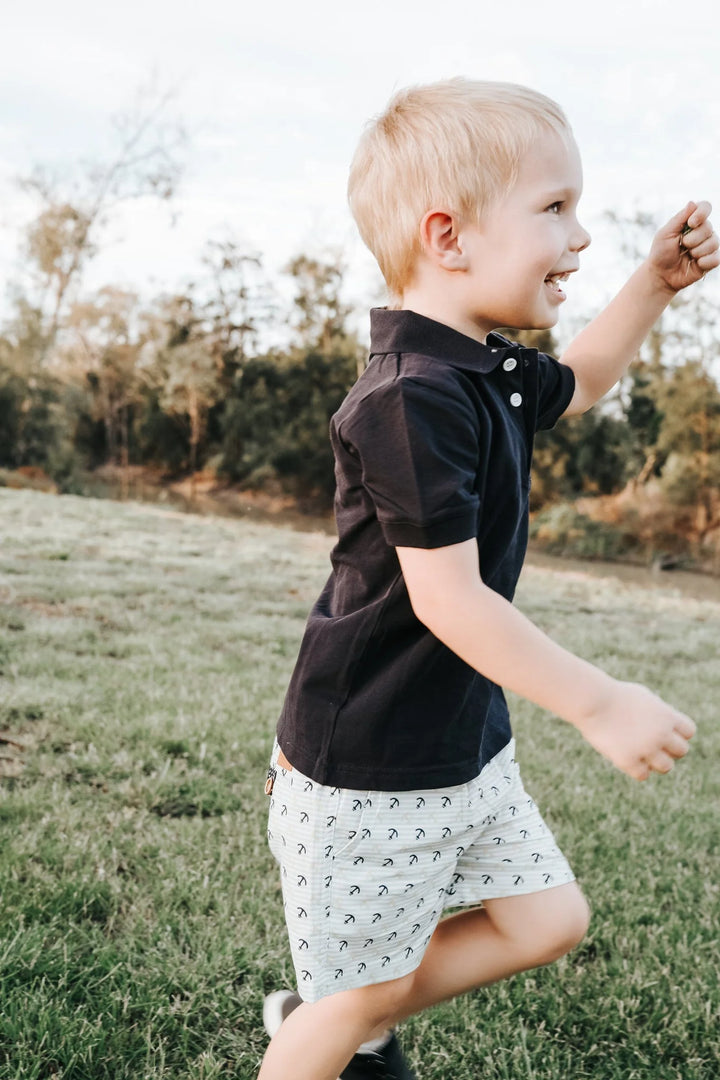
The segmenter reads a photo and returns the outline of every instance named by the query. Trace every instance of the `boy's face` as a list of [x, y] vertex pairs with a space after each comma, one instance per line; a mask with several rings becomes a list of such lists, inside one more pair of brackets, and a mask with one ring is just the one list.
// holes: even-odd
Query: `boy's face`
[[576, 211], [582, 188], [582, 169], [576, 144], [570, 135], [562, 136], [553, 132], [538, 139], [522, 161], [517, 181], [512, 189], [486, 212], [480, 224], [461, 227], [457, 238], [468, 259], [468, 270], [460, 284], [462, 312], [481, 337], [497, 327], [528, 328], [549, 328], [557, 322], [560, 306], [565, 299], [562, 283], [564, 276], [579, 269], [579, 253], [590, 243], [590, 236], [578, 222]]

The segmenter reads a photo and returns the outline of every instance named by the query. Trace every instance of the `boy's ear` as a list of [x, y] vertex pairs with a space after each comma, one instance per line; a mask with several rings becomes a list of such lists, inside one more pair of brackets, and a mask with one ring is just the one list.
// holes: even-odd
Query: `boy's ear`
[[469, 263], [460, 241], [458, 224], [453, 214], [439, 210], [433, 210], [426, 213], [420, 224], [421, 238], [424, 254], [438, 267], [451, 271], [466, 270]]

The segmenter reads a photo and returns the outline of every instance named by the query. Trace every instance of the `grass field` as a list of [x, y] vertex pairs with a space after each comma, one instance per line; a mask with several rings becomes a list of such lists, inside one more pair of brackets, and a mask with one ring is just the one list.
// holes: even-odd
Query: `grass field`
[[[228, 519], [196, 517], [145, 506], [0, 490], [0, 1050], [0, 1080], [176, 1080], [254, 1077], [266, 1042], [259, 1020], [263, 993], [292, 981], [277, 878], [265, 841], [264, 777], [277, 715], [309, 606], [326, 574], [329, 537]], [[512, 702], [524, 776], [575, 868], [594, 909], [591, 931], [580, 949], [553, 966], [480, 991], [405, 1024], [402, 1040], [422, 1080], [637, 1080], [716, 1080], [720, 1074], [719, 893], [720, 605], [575, 574], [527, 569], [518, 592], [518, 606], [561, 641], [620, 676], [645, 681], [693, 716], [700, 726], [691, 754], [671, 775], [637, 785], [597, 757], [570, 728], [521, 701]]]

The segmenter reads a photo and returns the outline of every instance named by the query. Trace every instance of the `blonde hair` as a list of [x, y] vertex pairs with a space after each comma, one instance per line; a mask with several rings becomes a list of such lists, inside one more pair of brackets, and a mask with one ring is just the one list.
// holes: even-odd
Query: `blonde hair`
[[560, 106], [537, 91], [516, 84], [455, 78], [447, 81], [404, 89], [393, 97], [383, 114], [369, 122], [362, 136], [351, 165], [348, 187], [350, 208], [365, 244], [375, 256], [393, 299], [397, 300], [410, 279], [421, 248], [419, 226], [424, 214], [433, 207], [443, 207], [463, 221], [478, 224], [484, 211], [516, 181], [522, 157], [539, 136], [551, 130], [567, 136], [571, 128]]

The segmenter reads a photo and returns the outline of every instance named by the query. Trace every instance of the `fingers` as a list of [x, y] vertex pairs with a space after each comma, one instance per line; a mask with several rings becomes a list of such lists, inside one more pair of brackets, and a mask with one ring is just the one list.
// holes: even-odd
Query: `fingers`
[[[688, 202], [686, 206], [672, 217], [661, 231], [661, 233], [671, 236], [679, 236], [685, 227], [690, 224], [689, 219], [699, 209], [699, 205], [710, 205], [708, 204], [697, 204], [694, 202]], [[693, 228], [695, 223], [689, 226]]]
[[676, 228], [678, 220], [685, 219], [679, 230], [679, 242], [689, 253], [704, 273], [720, 265], [720, 243], [709, 218], [712, 208], [708, 201], [703, 201], [697, 204], [689, 203], [685, 209], [673, 218], [669, 224]]
[[666, 740], [662, 748], [670, 756], [677, 759], [684, 757], [688, 753], [689, 747], [688, 740], [676, 732], [673, 732]]
[[686, 756], [689, 750], [689, 741], [696, 733], [696, 724], [685, 714], [673, 710], [674, 716], [672, 729], [666, 729], [665, 735], [658, 739], [659, 745], [637, 758], [624, 771], [634, 779], [641, 782], [649, 779], [651, 773], [666, 774], [673, 770], [676, 761]]
[[688, 207], [696, 207], [691, 212], [686, 220], [692, 229], [695, 229], [708, 219], [712, 211], [712, 207], [709, 201], [704, 200], [696, 204], [689, 202]]
[[648, 759], [642, 759], [634, 763], [632, 767], [625, 771], [634, 779], [642, 782], [647, 780], [652, 772], [660, 774], [667, 774], [674, 768], [675, 762], [675, 758], [683, 756], [687, 752], [687, 748], [682, 754], [673, 754], [672, 756], [664, 751], [657, 751]]
[[664, 751], [658, 751], [653, 757], [648, 764], [652, 771], [662, 774], [667, 774], [672, 770], [675, 764], [674, 758]]
[[705, 200], [698, 203], [690, 201], [684, 208], [671, 218], [666, 227], [668, 232], [686, 235], [688, 231], [696, 230], [701, 227], [707, 222], [712, 211], [712, 206], [709, 201]]
[[652, 772], [663, 774], [669, 773], [674, 767], [675, 761], [682, 758], [689, 752], [689, 739], [695, 734], [696, 726], [689, 717], [679, 714], [680, 719], [673, 730], [665, 739], [662, 746], [645, 758], [638, 760], [630, 771], [630, 775], [635, 779], [641, 781], [647, 780]]
[[686, 739], [692, 738], [695, 734], [697, 730], [696, 725], [692, 719], [683, 713], [676, 713], [677, 718], [674, 724], [674, 730]]
[[720, 243], [717, 237], [713, 236], [712, 241], [708, 241], [706, 249], [701, 252], [697, 252], [694, 250], [690, 252], [698, 266], [704, 273], [716, 268], [720, 265]]

